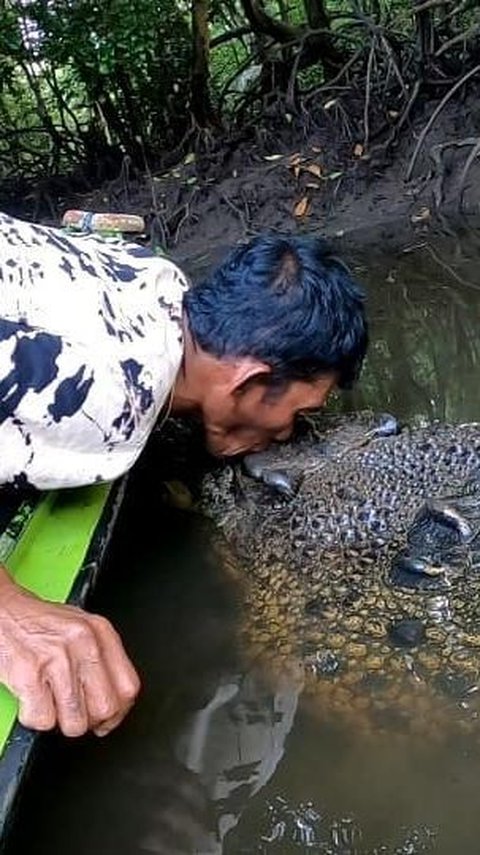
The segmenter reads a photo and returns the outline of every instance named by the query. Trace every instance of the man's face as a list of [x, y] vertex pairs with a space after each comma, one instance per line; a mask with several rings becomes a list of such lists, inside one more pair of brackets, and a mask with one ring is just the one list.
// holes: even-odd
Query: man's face
[[220, 395], [214, 387], [204, 401], [203, 416], [208, 448], [214, 454], [220, 456], [231, 456], [264, 449], [273, 441], [286, 441], [290, 436], [294, 427], [295, 417], [304, 412], [321, 408], [337, 382], [336, 375], [328, 374], [309, 382], [303, 381], [291, 381], [279, 391], [270, 392], [263, 382], [254, 381], [226, 395]]

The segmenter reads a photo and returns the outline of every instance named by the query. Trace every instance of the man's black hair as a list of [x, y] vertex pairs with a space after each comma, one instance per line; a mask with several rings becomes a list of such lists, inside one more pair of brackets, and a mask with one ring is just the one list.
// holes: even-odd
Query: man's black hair
[[233, 250], [226, 259], [208, 278], [192, 287], [185, 297], [185, 307], [192, 335], [201, 348], [218, 357], [251, 356], [269, 365], [272, 370], [272, 383], [294, 380], [312, 380], [323, 374], [337, 372], [339, 387], [349, 388], [359, 374], [367, 348], [368, 332], [364, 306], [365, 300], [363, 291], [353, 279], [344, 263], [337, 258], [322, 240], [303, 236], [263, 235]]

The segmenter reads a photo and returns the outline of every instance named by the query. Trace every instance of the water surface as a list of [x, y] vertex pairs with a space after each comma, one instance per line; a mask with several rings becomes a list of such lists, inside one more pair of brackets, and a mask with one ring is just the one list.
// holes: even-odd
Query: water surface
[[[71, 742], [48, 736], [24, 798], [7, 854], [70, 855], [136, 855], [142, 853], [252, 855], [256, 853], [337, 853], [361, 855], [428, 852], [474, 855], [480, 851], [480, 815], [477, 806], [480, 777], [480, 727], [461, 739], [438, 741], [399, 736], [395, 729], [367, 737], [360, 727], [333, 724], [320, 705], [305, 696], [301, 672], [274, 670], [261, 661], [251, 661], [238, 643], [242, 596], [233, 578], [208, 553], [208, 530], [194, 515], [164, 508], [160, 501], [154, 452], [138, 467], [111, 554], [107, 573], [92, 606], [108, 614], [119, 628], [143, 675], [144, 693], [129, 721], [108, 740], [89, 738]], [[378, 250], [351, 254], [351, 264], [368, 289], [373, 341], [366, 371], [358, 388], [335, 404], [346, 409], [364, 407], [393, 412], [405, 419], [421, 417], [463, 421], [479, 420], [480, 310], [480, 231], [466, 230], [457, 236], [419, 239], [405, 251], [387, 257]]]

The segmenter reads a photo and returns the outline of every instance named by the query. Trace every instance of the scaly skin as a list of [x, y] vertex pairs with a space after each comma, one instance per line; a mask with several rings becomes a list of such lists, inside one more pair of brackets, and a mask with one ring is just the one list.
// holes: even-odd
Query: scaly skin
[[[200, 507], [216, 524], [222, 536], [218, 540], [221, 555], [249, 583], [244, 633], [253, 652], [276, 659], [301, 657], [312, 702], [322, 715], [350, 718], [366, 730], [395, 729], [444, 736], [452, 727], [478, 731], [480, 652], [480, 491], [480, 425], [433, 425], [403, 429], [398, 436], [382, 436], [371, 416], [311, 418], [301, 437], [247, 462], [258, 482], [231, 465], [204, 476]], [[391, 572], [400, 555], [407, 559], [407, 572], [393, 585]], [[438, 503], [412, 528], [415, 515], [432, 499]], [[404, 619], [413, 620], [413, 636], [405, 637]]]

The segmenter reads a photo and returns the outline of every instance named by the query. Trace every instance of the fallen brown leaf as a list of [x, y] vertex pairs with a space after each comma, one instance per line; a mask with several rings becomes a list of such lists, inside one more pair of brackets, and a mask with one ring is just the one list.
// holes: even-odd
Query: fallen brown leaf
[[318, 164], [314, 163], [315, 164], [309, 164], [303, 168], [311, 174], [318, 178], [322, 177], [322, 173], [323, 173], [322, 167]]
[[289, 159], [289, 165], [293, 167], [297, 166], [303, 162], [304, 161], [304, 157], [298, 152], [296, 152], [291, 155]]
[[293, 213], [296, 218], [301, 218], [307, 216], [310, 210], [310, 201], [308, 196], [304, 196], [295, 205]]
[[354, 148], [354, 156], [358, 158], [362, 157], [364, 153], [364, 148], [362, 144], [361, 143], [357, 143]]

